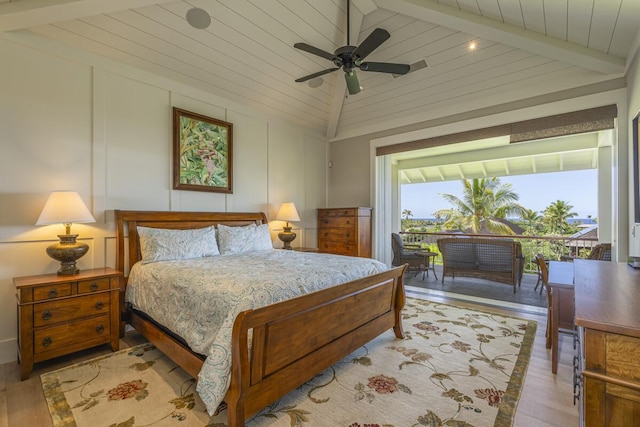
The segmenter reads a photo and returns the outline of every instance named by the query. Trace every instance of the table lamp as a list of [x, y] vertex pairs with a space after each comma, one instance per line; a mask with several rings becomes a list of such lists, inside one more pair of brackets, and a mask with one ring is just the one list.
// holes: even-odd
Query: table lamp
[[57, 271], [58, 275], [70, 275], [79, 273], [79, 269], [76, 266], [76, 260], [86, 254], [89, 248], [87, 244], [76, 242], [77, 234], [70, 234], [70, 228], [72, 223], [91, 223], [96, 221], [77, 192], [69, 191], [54, 191], [50, 195], [35, 225], [47, 225], [61, 223], [65, 225], [66, 229], [66, 234], [58, 235], [60, 242], [51, 245], [46, 249], [47, 255], [61, 263], [61, 268]]
[[283, 249], [291, 250], [292, 248], [290, 243], [296, 238], [296, 234], [290, 230], [293, 228], [289, 225], [289, 221], [300, 221], [300, 218], [293, 202], [284, 202], [280, 207], [275, 219], [277, 220], [286, 221], [286, 226], [283, 227], [283, 232], [278, 233], [278, 237], [284, 244]]

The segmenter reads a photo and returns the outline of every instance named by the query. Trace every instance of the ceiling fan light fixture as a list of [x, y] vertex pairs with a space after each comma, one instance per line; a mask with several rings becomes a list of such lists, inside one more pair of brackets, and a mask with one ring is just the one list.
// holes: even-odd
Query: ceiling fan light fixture
[[211, 17], [207, 11], [201, 8], [193, 7], [187, 11], [186, 15], [186, 19], [189, 24], [193, 27], [197, 29], [204, 29], [208, 28], [211, 23]]
[[352, 69], [345, 72], [345, 79], [348, 91], [350, 95], [353, 95], [359, 93], [361, 89], [356, 72]]

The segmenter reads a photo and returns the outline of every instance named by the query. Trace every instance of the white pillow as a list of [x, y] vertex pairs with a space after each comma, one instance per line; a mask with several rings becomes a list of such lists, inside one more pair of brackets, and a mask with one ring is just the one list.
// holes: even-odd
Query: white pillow
[[140, 243], [142, 258], [142, 263], [147, 263], [168, 260], [176, 260], [198, 258], [219, 255], [220, 253], [217, 244], [214, 226], [204, 228], [180, 230], [142, 227], [137, 227], [138, 234], [140, 238]]
[[218, 242], [221, 254], [229, 254], [255, 250], [266, 250], [273, 249], [273, 245], [271, 239], [269, 231], [268, 224], [256, 226], [253, 224], [248, 226], [236, 227], [227, 226], [220, 224], [218, 227]]

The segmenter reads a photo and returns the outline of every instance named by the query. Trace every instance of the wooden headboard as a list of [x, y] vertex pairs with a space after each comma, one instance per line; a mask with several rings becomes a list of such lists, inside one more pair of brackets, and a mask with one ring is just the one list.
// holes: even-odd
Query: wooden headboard
[[[137, 227], [141, 226], [154, 228], [177, 229], [190, 229], [201, 228], [221, 224], [229, 226], [245, 226], [251, 224], [261, 225], [267, 223], [266, 215], [262, 212], [237, 213], [215, 212], [191, 212], [169, 211], [137, 211], [115, 210], [116, 228], [116, 244], [117, 250], [116, 269], [123, 272], [125, 279], [125, 285], [128, 274], [128, 269], [141, 259], [141, 254]], [[126, 241], [128, 236], [128, 245], [124, 246]]]

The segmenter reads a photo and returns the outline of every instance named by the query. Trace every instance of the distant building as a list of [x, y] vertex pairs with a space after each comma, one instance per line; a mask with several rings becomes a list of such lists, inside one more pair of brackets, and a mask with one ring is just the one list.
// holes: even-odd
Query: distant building
[[[564, 245], [569, 248], [571, 255], [579, 256], [581, 251], [588, 249], [590, 250], [598, 241], [598, 224], [586, 226], [576, 233], [568, 237], [568, 242]], [[589, 239], [591, 240], [584, 240]]]

